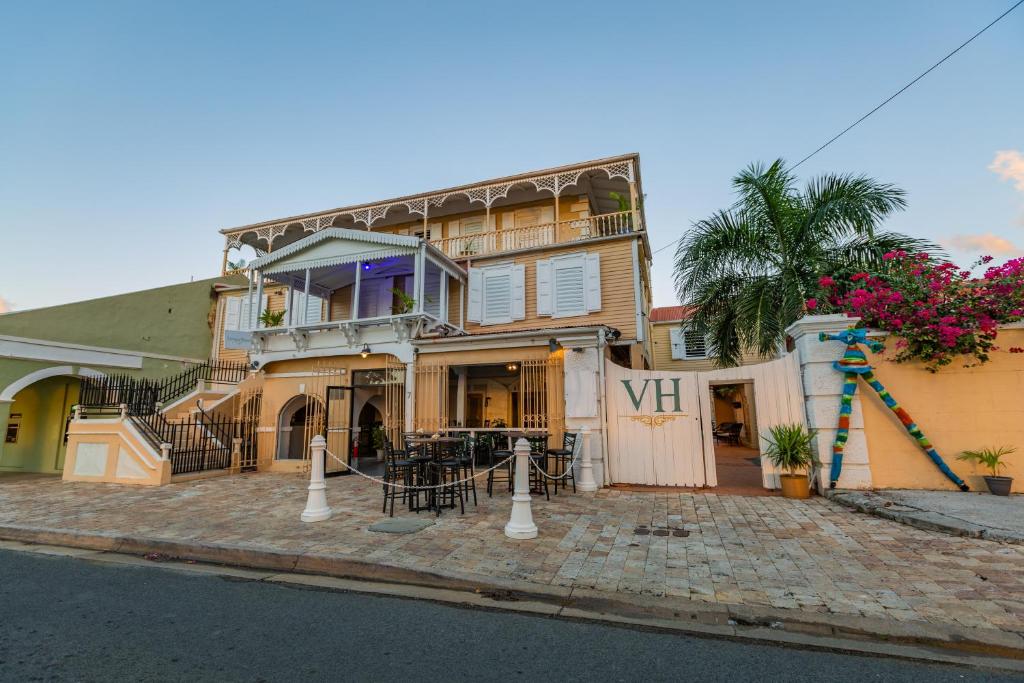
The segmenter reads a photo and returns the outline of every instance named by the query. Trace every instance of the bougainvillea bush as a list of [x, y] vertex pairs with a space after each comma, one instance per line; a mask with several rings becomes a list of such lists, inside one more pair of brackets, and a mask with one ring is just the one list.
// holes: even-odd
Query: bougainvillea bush
[[[961, 356], [966, 357], [966, 365], [986, 362], [994, 347], [999, 325], [1024, 319], [1024, 258], [1016, 258], [998, 266], [991, 266], [992, 257], [985, 256], [965, 271], [951, 262], [937, 261], [924, 254], [911, 255], [901, 251], [884, 254], [885, 267], [876, 273], [860, 272], [822, 277], [819, 282], [821, 296], [807, 300], [807, 308], [816, 312], [845, 312], [862, 318], [862, 325], [890, 332], [899, 337], [895, 344], [893, 361], [921, 360], [932, 372]], [[973, 274], [982, 266], [988, 267], [980, 277]]]

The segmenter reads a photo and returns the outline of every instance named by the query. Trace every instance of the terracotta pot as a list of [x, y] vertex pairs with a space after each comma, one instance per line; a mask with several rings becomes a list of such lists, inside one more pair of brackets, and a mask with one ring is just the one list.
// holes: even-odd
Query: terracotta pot
[[781, 482], [781, 489], [784, 497], [794, 499], [806, 499], [810, 497], [809, 481], [807, 474], [783, 474], [780, 476]]
[[999, 496], [1008, 496], [1012, 485], [1013, 477], [997, 476], [984, 476], [986, 483], [991, 494]]

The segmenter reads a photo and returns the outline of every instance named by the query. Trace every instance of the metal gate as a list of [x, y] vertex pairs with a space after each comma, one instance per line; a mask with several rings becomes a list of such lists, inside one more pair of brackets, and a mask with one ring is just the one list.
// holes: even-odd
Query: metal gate
[[327, 449], [335, 458], [328, 456], [325, 465], [325, 472], [328, 476], [341, 474], [347, 471], [346, 465], [350, 463], [351, 451], [351, 432], [352, 394], [353, 390], [351, 386], [327, 386], [326, 393], [323, 435], [327, 442]]
[[449, 385], [449, 364], [432, 360], [422, 362], [418, 360], [415, 369], [415, 381], [414, 430], [430, 433], [448, 429]]
[[402, 433], [405, 429], [405, 404], [406, 396], [405, 373], [405, 364], [389, 356], [386, 360], [385, 370], [384, 399], [385, 403], [384, 426], [392, 444], [397, 448], [403, 448]]

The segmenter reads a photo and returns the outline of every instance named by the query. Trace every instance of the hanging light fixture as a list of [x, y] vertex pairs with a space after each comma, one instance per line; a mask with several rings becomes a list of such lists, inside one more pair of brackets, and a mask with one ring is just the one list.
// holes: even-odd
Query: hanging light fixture
[[363, 359], [367, 358], [371, 354], [371, 350], [368, 344], [364, 344], [361, 350], [360, 354]]
[[555, 353], [563, 347], [555, 338], [551, 338], [548, 340], [549, 350], [550, 353]]
[[511, 362], [506, 365], [506, 369], [510, 372], [514, 372], [518, 370], [518, 366], [515, 362]]

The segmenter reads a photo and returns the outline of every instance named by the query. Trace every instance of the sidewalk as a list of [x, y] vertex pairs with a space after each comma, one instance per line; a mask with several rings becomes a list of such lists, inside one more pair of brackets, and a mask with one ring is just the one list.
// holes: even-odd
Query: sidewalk
[[982, 538], [1007, 543], [1024, 544], [1024, 496], [1016, 495], [1002, 497], [979, 492], [901, 490], [854, 491], [837, 490], [828, 494], [831, 499], [859, 511], [919, 528], [975, 538]]
[[929, 532], [861, 514], [821, 498], [804, 501], [694, 493], [638, 493], [605, 489], [596, 494], [559, 495], [548, 502], [534, 497], [533, 511], [541, 535], [532, 541], [513, 541], [502, 535], [510, 505], [509, 497], [481, 498], [463, 517], [449, 511], [421, 532], [404, 535], [373, 533], [367, 527], [382, 519], [380, 488], [354, 477], [328, 479], [328, 499], [335, 517], [321, 523], [300, 523], [307, 481], [295, 475], [250, 474], [144, 489], [111, 484], [69, 484], [56, 479], [0, 479], [0, 538], [135, 553], [156, 551], [179, 557], [259, 568], [410, 583], [462, 590], [510, 591], [606, 605], [628, 605], [663, 618], [706, 618], [712, 621], [765, 623], [782, 615], [805, 628], [946, 641], [964, 640], [1024, 653], [1024, 547]]

